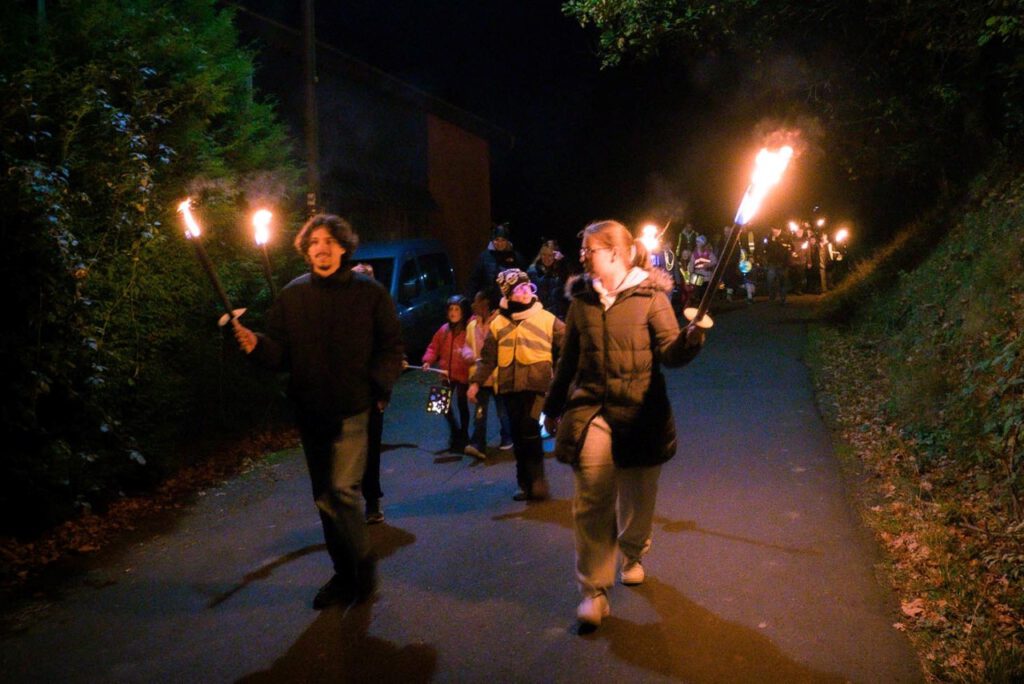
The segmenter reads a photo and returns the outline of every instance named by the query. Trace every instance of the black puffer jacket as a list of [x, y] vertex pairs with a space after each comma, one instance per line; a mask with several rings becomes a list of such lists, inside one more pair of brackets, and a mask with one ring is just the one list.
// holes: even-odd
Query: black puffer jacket
[[261, 334], [253, 355], [255, 361], [269, 368], [290, 372], [288, 393], [299, 409], [299, 421], [331, 420], [361, 413], [369, 408], [373, 400], [388, 396], [401, 371], [402, 357], [401, 331], [394, 304], [385, 289], [373, 279], [353, 272], [346, 265], [327, 278], [308, 273], [295, 279], [284, 288], [269, 312], [266, 334]]
[[561, 418], [556, 438], [556, 457], [563, 462], [576, 463], [590, 422], [599, 412], [611, 426], [613, 459], [618, 467], [659, 465], [670, 459], [676, 452], [675, 428], [661, 365], [672, 367], [686, 364], [697, 355], [701, 346], [688, 346], [681, 332], [667, 296], [672, 287], [671, 277], [659, 269], [653, 269], [642, 283], [620, 293], [609, 309], [605, 310], [588, 276], [574, 279], [567, 286], [572, 299], [566, 318], [566, 327], [561, 356], [544, 407], [545, 414]]
[[514, 268], [525, 270], [527, 266], [519, 252], [514, 250], [511, 246], [507, 250], [499, 251], [494, 248], [493, 241], [479, 256], [468, 281], [467, 299], [472, 301], [478, 291], [493, 292], [498, 293], [496, 277], [503, 270]]

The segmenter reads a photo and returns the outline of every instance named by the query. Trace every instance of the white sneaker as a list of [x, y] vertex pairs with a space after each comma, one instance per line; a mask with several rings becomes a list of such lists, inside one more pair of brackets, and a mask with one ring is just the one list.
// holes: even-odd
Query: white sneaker
[[631, 586], [643, 584], [645, 578], [645, 570], [639, 560], [634, 561], [626, 560], [623, 564], [620, 574], [620, 579], [623, 585]]
[[598, 594], [597, 596], [587, 597], [582, 600], [577, 609], [577, 619], [583, 625], [598, 627], [601, 623], [602, 619], [610, 614], [610, 606], [605, 594]]

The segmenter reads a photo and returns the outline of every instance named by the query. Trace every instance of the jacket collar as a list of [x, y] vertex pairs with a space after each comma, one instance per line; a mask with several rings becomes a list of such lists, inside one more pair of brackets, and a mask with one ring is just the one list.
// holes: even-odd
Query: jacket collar
[[598, 295], [603, 306], [606, 310], [612, 306], [620, 294], [636, 287], [649, 278], [649, 272], [641, 268], [633, 267], [627, 272], [622, 281], [618, 286], [613, 289], [609, 289], [605, 285], [598, 277], [591, 280], [591, 286]]
[[339, 287], [349, 284], [353, 278], [353, 273], [350, 265], [342, 264], [335, 272], [328, 276], [324, 277], [311, 270], [311, 281], [313, 285], [321, 287]]
[[[657, 291], [661, 291], [668, 295], [672, 291], [674, 284], [671, 275], [659, 268], [645, 269], [648, 277], [632, 287], [621, 289], [617, 296], [624, 297], [636, 294], [650, 296]], [[566, 283], [565, 292], [569, 298], [582, 298], [596, 303], [600, 296], [593, 286], [593, 278], [588, 274], [581, 274], [570, 278]]]

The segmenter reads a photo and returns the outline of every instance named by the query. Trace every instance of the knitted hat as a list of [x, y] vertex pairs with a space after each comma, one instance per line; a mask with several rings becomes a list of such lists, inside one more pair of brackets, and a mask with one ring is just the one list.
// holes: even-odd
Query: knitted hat
[[530, 284], [530, 279], [527, 273], [519, 269], [514, 268], [501, 271], [497, 276], [496, 281], [504, 297], [509, 298], [516, 287], [522, 284]]

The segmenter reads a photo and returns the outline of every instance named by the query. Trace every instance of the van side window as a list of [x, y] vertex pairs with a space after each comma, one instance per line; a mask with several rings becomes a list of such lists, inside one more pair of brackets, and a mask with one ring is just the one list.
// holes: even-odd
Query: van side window
[[415, 260], [409, 258], [402, 266], [400, 273], [398, 299], [400, 304], [407, 305], [420, 294], [420, 275]]
[[431, 253], [418, 256], [419, 263], [424, 276], [424, 282], [425, 286], [428, 291], [454, 285], [454, 279], [452, 269], [446, 255], [439, 253]]

